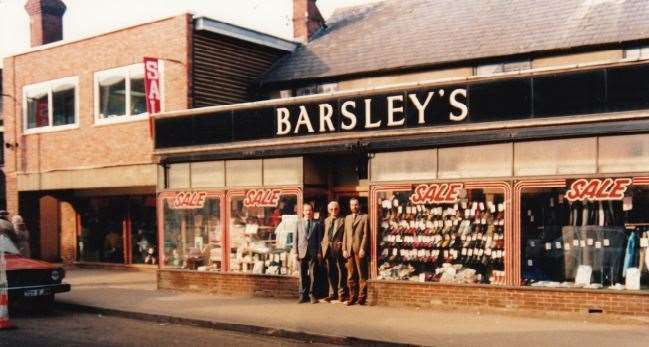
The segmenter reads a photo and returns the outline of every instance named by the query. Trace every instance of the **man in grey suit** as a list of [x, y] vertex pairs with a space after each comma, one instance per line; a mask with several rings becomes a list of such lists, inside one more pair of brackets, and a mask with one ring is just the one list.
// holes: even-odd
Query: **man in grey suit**
[[321, 244], [323, 236], [323, 231], [322, 224], [318, 221], [313, 219], [313, 207], [309, 204], [303, 204], [303, 218], [298, 221], [295, 232], [296, 237], [293, 246], [293, 250], [299, 263], [300, 271], [300, 298], [299, 303], [307, 303], [310, 298], [311, 303], [319, 303], [313, 290], [316, 288], [315, 279], [315, 269], [322, 260]]
[[360, 205], [358, 199], [353, 198], [349, 201], [351, 214], [345, 216], [344, 225], [344, 240], [342, 245], [343, 255], [347, 260], [348, 282], [350, 297], [347, 305], [353, 305], [358, 302], [361, 305], [365, 305], [367, 296], [367, 290], [369, 246], [369, 228], [368, 215], [360, 213]]
[[331, 201], [327, 207], [329, 215], [324, 222], [324, 235], [322, 243], [322, 253], [325, 261], [325, 265], [329, 284], [330, 295], [324, 300], [328, 302], [336, 300], [344, 301], [348, 300], [347, 275], [345, 260], [342, 253], [342, 246], [344, 235], [344, 218], [340, 217], [340, 207], [337, 201]]

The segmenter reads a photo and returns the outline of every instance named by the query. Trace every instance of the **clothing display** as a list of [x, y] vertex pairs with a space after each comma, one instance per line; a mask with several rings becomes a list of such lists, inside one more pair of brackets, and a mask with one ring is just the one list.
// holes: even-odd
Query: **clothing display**
[[[562, 189], [550, 189], [546, 192], [523, 195], [521, 208], [522, 276], [523, 284], [544, 287], [578, 287], [619, 289], [630, 289], [625, 286], [625, 276], [628, 268], [639, 268], [642, 278], [649, 278], [649, 273], [644, 267], [645, 257], [649, 244], [649, 225], [642, 222], [648, 220], [639, 209], [625, 208], [621, 200], [579, 201], [568, 201], [564, 197]], [[585, 272], [578, 273], [578, 269], [587, 269], [587, 279], [576, 280], [578, 276], [584, 276]]]
[[408, 194], [399, 193], [380, 202], [379, 211], [381, 216], [379, 234], [379, 279], [468, 283], [481, 283], [504, 284], [504, 206], [501, 195], [494, 194], [490, 195], [477, 194], [473, 199], [460, 200], [456, 203], [434, 204], [413, 204], [408, 198]]

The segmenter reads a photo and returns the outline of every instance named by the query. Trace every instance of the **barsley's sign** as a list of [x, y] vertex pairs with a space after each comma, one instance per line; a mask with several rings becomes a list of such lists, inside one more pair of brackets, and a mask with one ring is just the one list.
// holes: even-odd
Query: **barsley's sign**
[[467, 90], [462, 88], [447, 90], [442, 88], [420, 93], [399, 93], [356, 99], [345, 99], [319, 103], [312, 105], [300, 104], [290, 107], [275, 107], [276, 135], [280, 136], [287, 135], [324, 133], [342, 131], [349, 131], [392, 128], [459, 122], [466, 120], [469, 115], [469, 109], [466, 103]]

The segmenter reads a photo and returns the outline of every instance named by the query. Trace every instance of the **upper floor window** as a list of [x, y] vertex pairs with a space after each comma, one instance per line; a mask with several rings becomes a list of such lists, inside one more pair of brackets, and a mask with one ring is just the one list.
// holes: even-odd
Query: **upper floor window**
[[527, 70], [531, 69], [531, 62], [528, 60], [523, 60], [521, 61], [516, 61], [502, 62], [491, 64], [486, 64], [478, 65], [475, 69], [475, 76], [487, 76], [500, 73], [505, 73], [510, 72]]
[[77, 125], [78, 115], [78, 77], [69, 77], [51, 81], [25, 86], [23, 92], [24, 128], [26, 131], [33, 130], [39, 130], [60, 129], [72, 127]]
[[103, 71], [95, 73], [95, 116], [97, 123], [101, 123], [128, 120], [140, 118], [147, 115], [146, 106], [144, 76], [144, 67], [142, 63]]
[[625, 58], [636, 59], [645, 59], [649, 58], [649, 46], [644, 46], [642, 47], [638, 47], [627, 49], [626, 48], [624, 52], [624, 56]]

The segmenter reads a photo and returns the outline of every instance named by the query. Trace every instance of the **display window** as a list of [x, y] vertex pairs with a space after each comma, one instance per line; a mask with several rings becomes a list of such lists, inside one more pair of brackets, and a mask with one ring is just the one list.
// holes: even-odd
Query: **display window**
[[506, 257], [506, 230], [508, 230], [509, 186], [504, 183], [476, 183], [446, 182], [440, 183], [405, 185], [374, 189], [377, 229], [376, 253], [378, 270], [376, 278], [383, 280], [404, 280], [408, 281], [477, 284], [507, 284], [505, 269]]
[[163, 256], [161, 261], [164, 267], [203, 271], [223, 271], [223, 255], [224, 233], [222, 219], [224, 197], [223, 193], [202, 191], [182, 191], [180, 192], [169, 192], [160, 194], [160, 201], [163, 207], [162, 214], [162, 236], [164, 241], [160, 251]]
[[520, 213], [518, 225], [521, 237], [521, 284], [537, 287], [580, 288], [597, 289], [630, 290], [649, 290], [649, 184], [649, 179], [624, 177], [609, 177], [605, 178], [581, 178], [544, 182], [518, 183], [520, 194]]
[[271, 188], [256, 188], [228, 192], [229, 210], [229, 270], [233, 272], [292, 276], [297, 275], [297, 270], [291, 250], [294, 240], [294, 234], [301, 206], [302, 194], [301, 189]]

